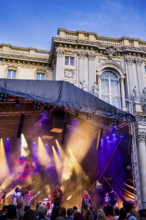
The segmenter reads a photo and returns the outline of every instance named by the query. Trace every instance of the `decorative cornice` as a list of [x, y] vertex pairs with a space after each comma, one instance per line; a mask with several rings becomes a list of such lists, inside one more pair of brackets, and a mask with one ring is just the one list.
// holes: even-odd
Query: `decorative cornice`
[[109, 59], [112, 59], [114, 54], [115, 56], [117, 53], [117, 49], [111, 46], [112, 47], [107, 47], [105, 50], [107, 54]]
[[47, 62], [33, 61], [28, 59], [26, 60], [20, 59], [16, 59], [14, 60], [10, 58], [4, 58], [6, 57], [1, 58], [0, 56], [0, 59], [2, 63], [2, 65], [7, 65], [5, 64], [13, 65], [13, 64], [17, 65], [17, 66], [21, 64], [22, 65], [23, 65], [27, 66], [25, 65], [30, 66], [38, 66], [49, 67], [49, 62]]
[[37, 63], [35, 62], [40, 63], [46, 64], [50, 63], [48, 61], [49, 56], [48, 58], [36, 57], [32, 57], [28, 56], [30, 57], [24, 55], [18, 54], [20, 55], [12, 54], [8, 54], [0, 53], [0, 59], [2, 59], [14, 61], [26, 62], [30, 62], [30, 63], [34, 62]]
[[49, 54], [49, 50], [47, 50], [39, 49], [31, 47], [26, 47], [16, 46], [9, 44], [0, 44], [0, 48], [3, 49], [1, 48], [6, 47], [10, 50], [13, 51], [13, 50], [17, 51], [21, 53], [24, 52], [28, 52], [28, 53], [32, 50], [36, 52], [36, 53], [45, 54]]

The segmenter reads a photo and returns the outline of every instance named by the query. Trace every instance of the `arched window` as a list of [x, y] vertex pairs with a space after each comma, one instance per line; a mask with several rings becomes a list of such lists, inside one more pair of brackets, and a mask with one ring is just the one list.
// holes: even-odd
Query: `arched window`
[[119, 108], [121, 108], [121, 101], [120, 86], [119, 79], [116, 73], [110, 70], [106, 70], [101, 74], [101, 78], [100, 93], [100, 98], [105, 101]]

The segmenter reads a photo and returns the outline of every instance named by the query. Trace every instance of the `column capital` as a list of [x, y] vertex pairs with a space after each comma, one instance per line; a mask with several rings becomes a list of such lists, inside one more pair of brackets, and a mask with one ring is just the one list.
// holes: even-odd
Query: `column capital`
[[85, 59], [87, 54], [86, 51], [82, 50], [78, 50], [77, 53], [80, 59]]
[[134, 61], [133, 57], [127, 57], [126, 60], [127, 63], [131, 65], [131, 63], [132, 65]]
[[138, 133], [138, 134], [137, 138], [138, 142], [145, 142], [146, 138], [146, 133], [145, 132], [142, 132]]
[[64, 49], [62, 48], [57, 48], [56, 50], [57, 56], [62, 57], [64, 54]]
[[137, 66], [140, 66], [142, 64], [143, 60], [141, 57], [136, 57], [134, 60]]
[[125, 77], [126, 76], [121, 76], [120, 80], [121, 78], [121, 81], [124, 81]]
[[95, 60], [96, 54], [94, 51], [90, 51], [89, 50], [88, 55], [89, 60]]

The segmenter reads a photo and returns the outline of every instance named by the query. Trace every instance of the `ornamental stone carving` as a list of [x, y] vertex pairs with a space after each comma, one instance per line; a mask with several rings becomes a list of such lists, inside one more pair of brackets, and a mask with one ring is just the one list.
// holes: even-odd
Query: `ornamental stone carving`
[[109, 59], [112, 59], [114, 54], [115, 56], [117, 54], [117, 50], [111, 46], [111, 47], [106, 48], [106, 52], [108, 56]]
[[143, 61], [144, 60], [140, 57], [135, 58], [134, 60], [136, 64], [137, 65], [141, 65]]
[[66, 69], [64, 71], [64, 77], [69, 78], [74, 78], [74, 70]]
[[94, 83], [91, 87], [91, 91], [94, 96], [98, 97], [99, 93], [99, 89], [97, 84], [96, 83], [95, 81]]
[[62, 48], [58, 48], [56, 49], [57, 55], [58, 56], [62, 57], [64, 53], [64, 49]]
[[140, 100], [140, 92], [139, 92], [137, 87], [135, 85], [132, 92], [133, 101], [135, 102]]
[[140, 132], [137, 137], [138, 142], [145, 142], [146, 138], [146, 133], [144, 132]]
[[82, 80], [79, 80], [79, 84], [80, 88], [87, 92], [88, 92], [88, 86], [85, 80], [81, 81]]
[[86, 51], [80, 50], [78, 50], [77, 53], [80, 59], [85, 59], [86, 57]]
[[95, 60], [96, 54], [95, 52], [91, 51], [89, 53], [88, 51], [88, 56], [89, 60]]
[[146, 112], [146, 86], [142, 91], [141, 99], [141, 103], [143, 111]]
[[132, 57], [128, 57], [126, 60], [126, 61], [129, 65], [133, 64], [134, 60]]
[[136, 120], [138, 124], [139, 125], [146, 126], [146, 118], [140, 116], [136, 116]]

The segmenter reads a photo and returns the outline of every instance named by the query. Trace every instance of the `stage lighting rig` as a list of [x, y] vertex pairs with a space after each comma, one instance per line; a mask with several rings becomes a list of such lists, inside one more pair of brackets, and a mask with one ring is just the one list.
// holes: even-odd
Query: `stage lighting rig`
[[0, 93], [0, 101], [4, 102], [8, 101], [7, 100], [8, 95], [3, 93]]

